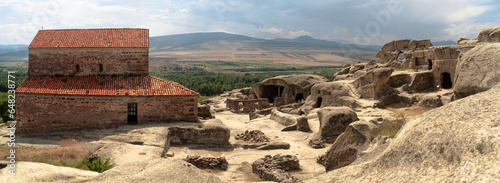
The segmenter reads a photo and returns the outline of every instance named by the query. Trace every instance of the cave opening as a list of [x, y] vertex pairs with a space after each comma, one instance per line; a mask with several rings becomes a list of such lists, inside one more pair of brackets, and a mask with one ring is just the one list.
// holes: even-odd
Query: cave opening
[[441, 87], [444, 89], [448, 89], [452, 88], [452, 84], [451, 77], [450, 73], [445, 72], [443, 73], [442, 74], [442, 82]]
[[298, 93], [297, 95], [296, 93], [295, 101], [297, 102], [301, 102], [304, 98], [303, 94], [302, 93]]
[[274, 103], [274, 99], [278, 97], [278, 98], [282, 96], [284, 88], [283, 86], [269, 85], [264, 85], [261, 91], [262, 91], [262, 93], [261, 97], [263, 98], [267, 98], [269, 101], [269, 103]]
[[315, 104], [314, 103], [313, 108], [317, 108], [321, 107], [322, 102], [322, 98], [320, 97], [318, 97]]

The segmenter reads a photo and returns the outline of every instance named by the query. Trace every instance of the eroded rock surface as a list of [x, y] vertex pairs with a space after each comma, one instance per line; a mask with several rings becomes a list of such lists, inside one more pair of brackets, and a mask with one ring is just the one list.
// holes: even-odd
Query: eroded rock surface
[[476, 181], [493, 182], [500, 182], [498, 163], [500, 159], [500, 120], [498, 116], [500, 112], [500, 97], [500, 84], [487, 91], [455, 101], [447, 105], [430, 111], [416, 117], [407, 122], [386, 150], [366, 163], [353, 165], [334, 170], [305, 182], [410, 182], [414, 181], [423, 182], [435, 181], [440, 182], [472, 182]]
[[349, 124], [353, 122], [358, 120], [357, 114], [350, 108], [346, 107], [325, 107], [318, 111], [318, 115], [320, 123], [320, 128], [319, 133], [324, 140], [329, 141], [334, 140], [338, 136], [344, 132]]
[[480, 92], [485, 91], [489, 89], [496, 84], [500, 83], [500, 58], [498, 54], [500, 50], [500, 43], [491, 43], [487, 44], [482, 44], [478, 45], [474, 48], [468, 52], [463, 55], [459, 60], [457, 64], [457, 68], [456, 79], [455, 84], [453, 88], [454, 92], [456, 98], [461, 98]]

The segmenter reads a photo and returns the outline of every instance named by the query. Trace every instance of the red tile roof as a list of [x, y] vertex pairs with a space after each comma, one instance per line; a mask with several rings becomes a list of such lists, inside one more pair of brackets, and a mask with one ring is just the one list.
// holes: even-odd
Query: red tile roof
[[114, 76], [109, 75], [105, 76], [28, 76], [18, 87], [15, 92], [20, 93], [47, 94], [74, 95], [105, 96], [124, 96], [128, 95], [133, 96], [163, 96], [167, 95], [174, 96], [191, 96], [199, 94], [175, 82], [170, 81], [147, 75], [143, 76]]
[[37, 34], [29, 46], [29, 48], [90, 48], [113, 47], [120, 47], [135, 48], [140, 47], [149, 48], [149, 29], [142, 29], [122, 28], [120, 29], [71, 29], [49, 30], [39, 30]]

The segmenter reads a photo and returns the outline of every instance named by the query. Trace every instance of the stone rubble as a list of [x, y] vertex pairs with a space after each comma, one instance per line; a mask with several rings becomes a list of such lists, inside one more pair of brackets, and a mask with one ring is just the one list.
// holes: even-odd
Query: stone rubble
[[240, 140], [256, 142], [269, 142], [269, 140], [262, 131], [258, 130], [254, 130], [250, 131], [246, 130], [245, 132], [237, 135], [235, 137], [236, 140]]
[[252, 169], [253, 173], [257, 174], [263, 181], [269, 181], [282, 182], [287, 183], [300, 182], [300, 180], [286, 171], [292, 170], [296, 170], [300, 168], [299, 161], [297, 157], [292, 155], [284, 155], [278, 154], [273, 156], [267, 155], [263, 158], [257, 160], [252, 163]]
[[314, 148], [317, 149], [321, 148], [325, 148], [325, 141], [323, 139], [319, 138], [317, 139], [313, 139], [309, 141], [309, 145]]
[[228, 166], [228, 163], [225, 157], [206, 157], [194, 156], [190, 156], [188, 155], [184, 160], [190, 163], [199, 168], [206, 169], [206, 168], [211, 169], [227, 170]]

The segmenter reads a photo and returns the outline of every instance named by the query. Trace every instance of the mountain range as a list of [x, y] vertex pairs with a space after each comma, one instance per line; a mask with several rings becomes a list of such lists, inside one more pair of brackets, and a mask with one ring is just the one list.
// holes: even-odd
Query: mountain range
[[[333, 53], [345, 52], [345, 50], [352, 52], [376, 52], [383, 46], [379, 45], [365, 45], [347, 44], [338, 42], [316, 39], [309, 36], [302, 36], [292, 39], [278, 38], [270, 40], [241, 35], [218, 32], [206, 32], [202, 33], [194, 33], [171, 35], [150, 37], [150, 52], [153, 53], [169, 51], [219, 51], [224, 50], [243, 51], [276, 50], [280, 51], [309, 50], [332, 50]], [[0, 45], [0, 61], [13, 61], [27, 59], [28, 55], [28, 45]], [[440, 41], [438, 42], [432, 42], [434, 46], [457, 44], [452, 41]]]

